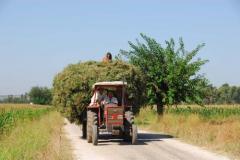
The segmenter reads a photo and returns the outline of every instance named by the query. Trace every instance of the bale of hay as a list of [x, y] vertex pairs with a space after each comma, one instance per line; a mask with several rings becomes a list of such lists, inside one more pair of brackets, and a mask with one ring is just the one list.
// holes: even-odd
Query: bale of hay
[[[92, 85], [97, 82], [106, 81], [113, 81], [124, 80], [128, 82], [128, 86], [127, 90], [128, 92], [129, 98], [131, 98], [134, 106], [137, 107], [143, 102], [145, 96], [144, 93], [145, 86], [144, 81], [144, 76], [140, 70], [134, 66], [128, 63], [121, 61], [114, 61], [110, 63], [106, 63], [93, 61], [88, 61], [76, 64], [72, 64], [68, 66], [61, 72], [56, 75], [53, 82], [53, 104], [61, 108], [61, 110], [71, 122], [80, 122], [81, 116], [90, 102], [92, 89]], [[139, 110], [136, 107], [135, 110]]]

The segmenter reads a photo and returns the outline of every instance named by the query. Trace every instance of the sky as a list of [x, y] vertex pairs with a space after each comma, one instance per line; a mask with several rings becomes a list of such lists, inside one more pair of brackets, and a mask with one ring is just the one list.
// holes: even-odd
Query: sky
[[128, 41], [134, 41], [140, 37], [139, 33], [144, 33], [149, 36], [155, 38], [159, 43], [163, 43], [171, 38], [178, 40], [181, 36], [186, 44], [186, 49], [190, 51], [195, 48], [198, 44], [205, 43], [207, 44], [200, 52], [198, 57], [210, 60], [200, 72], [205, 74], [211, 83], [216, 86], [220, 86], [224, 83], [228, 83], [232, 85], [240, 85], [240, 3], [236, 0], [201, 0], [197, 1], [191, 0], [130, 0], [123, 0], [119, 1], [115, 0], [90, 0], [86, 1], [80, 0], [0, 0], [0, 95], [17, 94], [21, 94], [29, 91], [32, 86], [44, 86], [51, 87], [54, 76], [61, 71], [69, 64], [76, 63], [80, 61], [93, 60], [101, 60], [105, 53], [109, 51], [114, 55], [118, 54], [120, 49], [129, 50]]

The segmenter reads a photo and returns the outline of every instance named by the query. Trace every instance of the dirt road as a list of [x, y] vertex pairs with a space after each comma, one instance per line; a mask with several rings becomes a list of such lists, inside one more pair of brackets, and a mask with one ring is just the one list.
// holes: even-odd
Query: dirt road
[[70, 141], [72, 145], [74, 155], [76, 159], [83, 160], [136, 160], [134, 159], [141, 160], [227, 160], [229, 158], [209, 152], [198, 147], [183, 143], [175, 139], [168, 135], [160, 134], [156, 134], [143, 131], [139, 131], [138, 141], [138, 145], [130, 145], [124, 142], [120, 139], [103, 139], [99, 140], [99, 146], [94, 146], [90, 144], [85, 140], [81, 139], [81, 131], [80, 127], [74, 124], [70, 124], [67, 120], [64, 127], [67, 137]]

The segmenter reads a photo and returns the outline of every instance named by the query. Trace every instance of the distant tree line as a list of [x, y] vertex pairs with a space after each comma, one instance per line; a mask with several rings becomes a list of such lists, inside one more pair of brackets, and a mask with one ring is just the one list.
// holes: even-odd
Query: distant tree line
[[[226, 83], [218, 87], [216, 87], [212, 85], [213, 84], [209, 85], [205, 88], [205, 97], [203, 100], [203, 104], [207, 105], [208, 104], [240, 104], [240, 86], [232, 86]], [[29, 93], [27, 93], [20, 95], [9, 95], [5, 96], [5, 98], [0, 99], [0, 103], [30, 103], [48, 105], [46, 104], [51, 104], [52, 98], [52, 90], [46, 87], [32, 87]]]
[[50, 89], [46, 87], [42, 87], [34, 86], [36, 87], [32, 87], [28, 94], [26, 93], [21, 95], [15, 96], [17, 95], [12, 95], [4, 96], [7, 98], [4, 98], [0, 99], [0, 103], [31, 103], [36, 104], [47, 105], [51, 104], [52, 98], [52, 94], [51, 89]]
[[240, 104], [240, 86], [230, 86], [230, 85], [226, 83], [219, 87], [214, 87], [213, 85], [209, 85], [206, 89], [206, 94], [204, 100], [204, 104]]
[[38, 87], [32, 87], [32, 88], [29, 93], [30, 101], [35, 104], [47, 105], [51, 104], [52, 100], [52, 94], [51, 89], [50, 89], [46, 87], [40, 87], [36, 86]]
[[1, 96], [0, 103], [29, 103], [29, 97], [27, 93], [19, 95], [9, 95], [2, 97]]

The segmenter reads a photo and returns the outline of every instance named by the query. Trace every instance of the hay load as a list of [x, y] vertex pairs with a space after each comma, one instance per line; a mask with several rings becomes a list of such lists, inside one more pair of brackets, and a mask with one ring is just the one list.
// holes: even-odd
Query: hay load
[[68, 66], [61, 72], [55, 76], [53, 84], [53, 105], [60, 107], [62, 112], [68, 117], [70, 121], [75, 122], [80, 122], [80, 118], [86, 107], [90, 102], [91, 97], [92, 85], [97, 82], [104, 81], [113, 81], [124, 80], [128, 82], [128, 88], [129, 98], [133, 100], [133, 105], [137, 107], [143, 102], [144, 92], [144, 77], [140, 70], [134, 66], [122, 61], [114, 61], [110, 63], [99, 62], [93, 61], [88, 61], [76, 64], [72, 64]]

